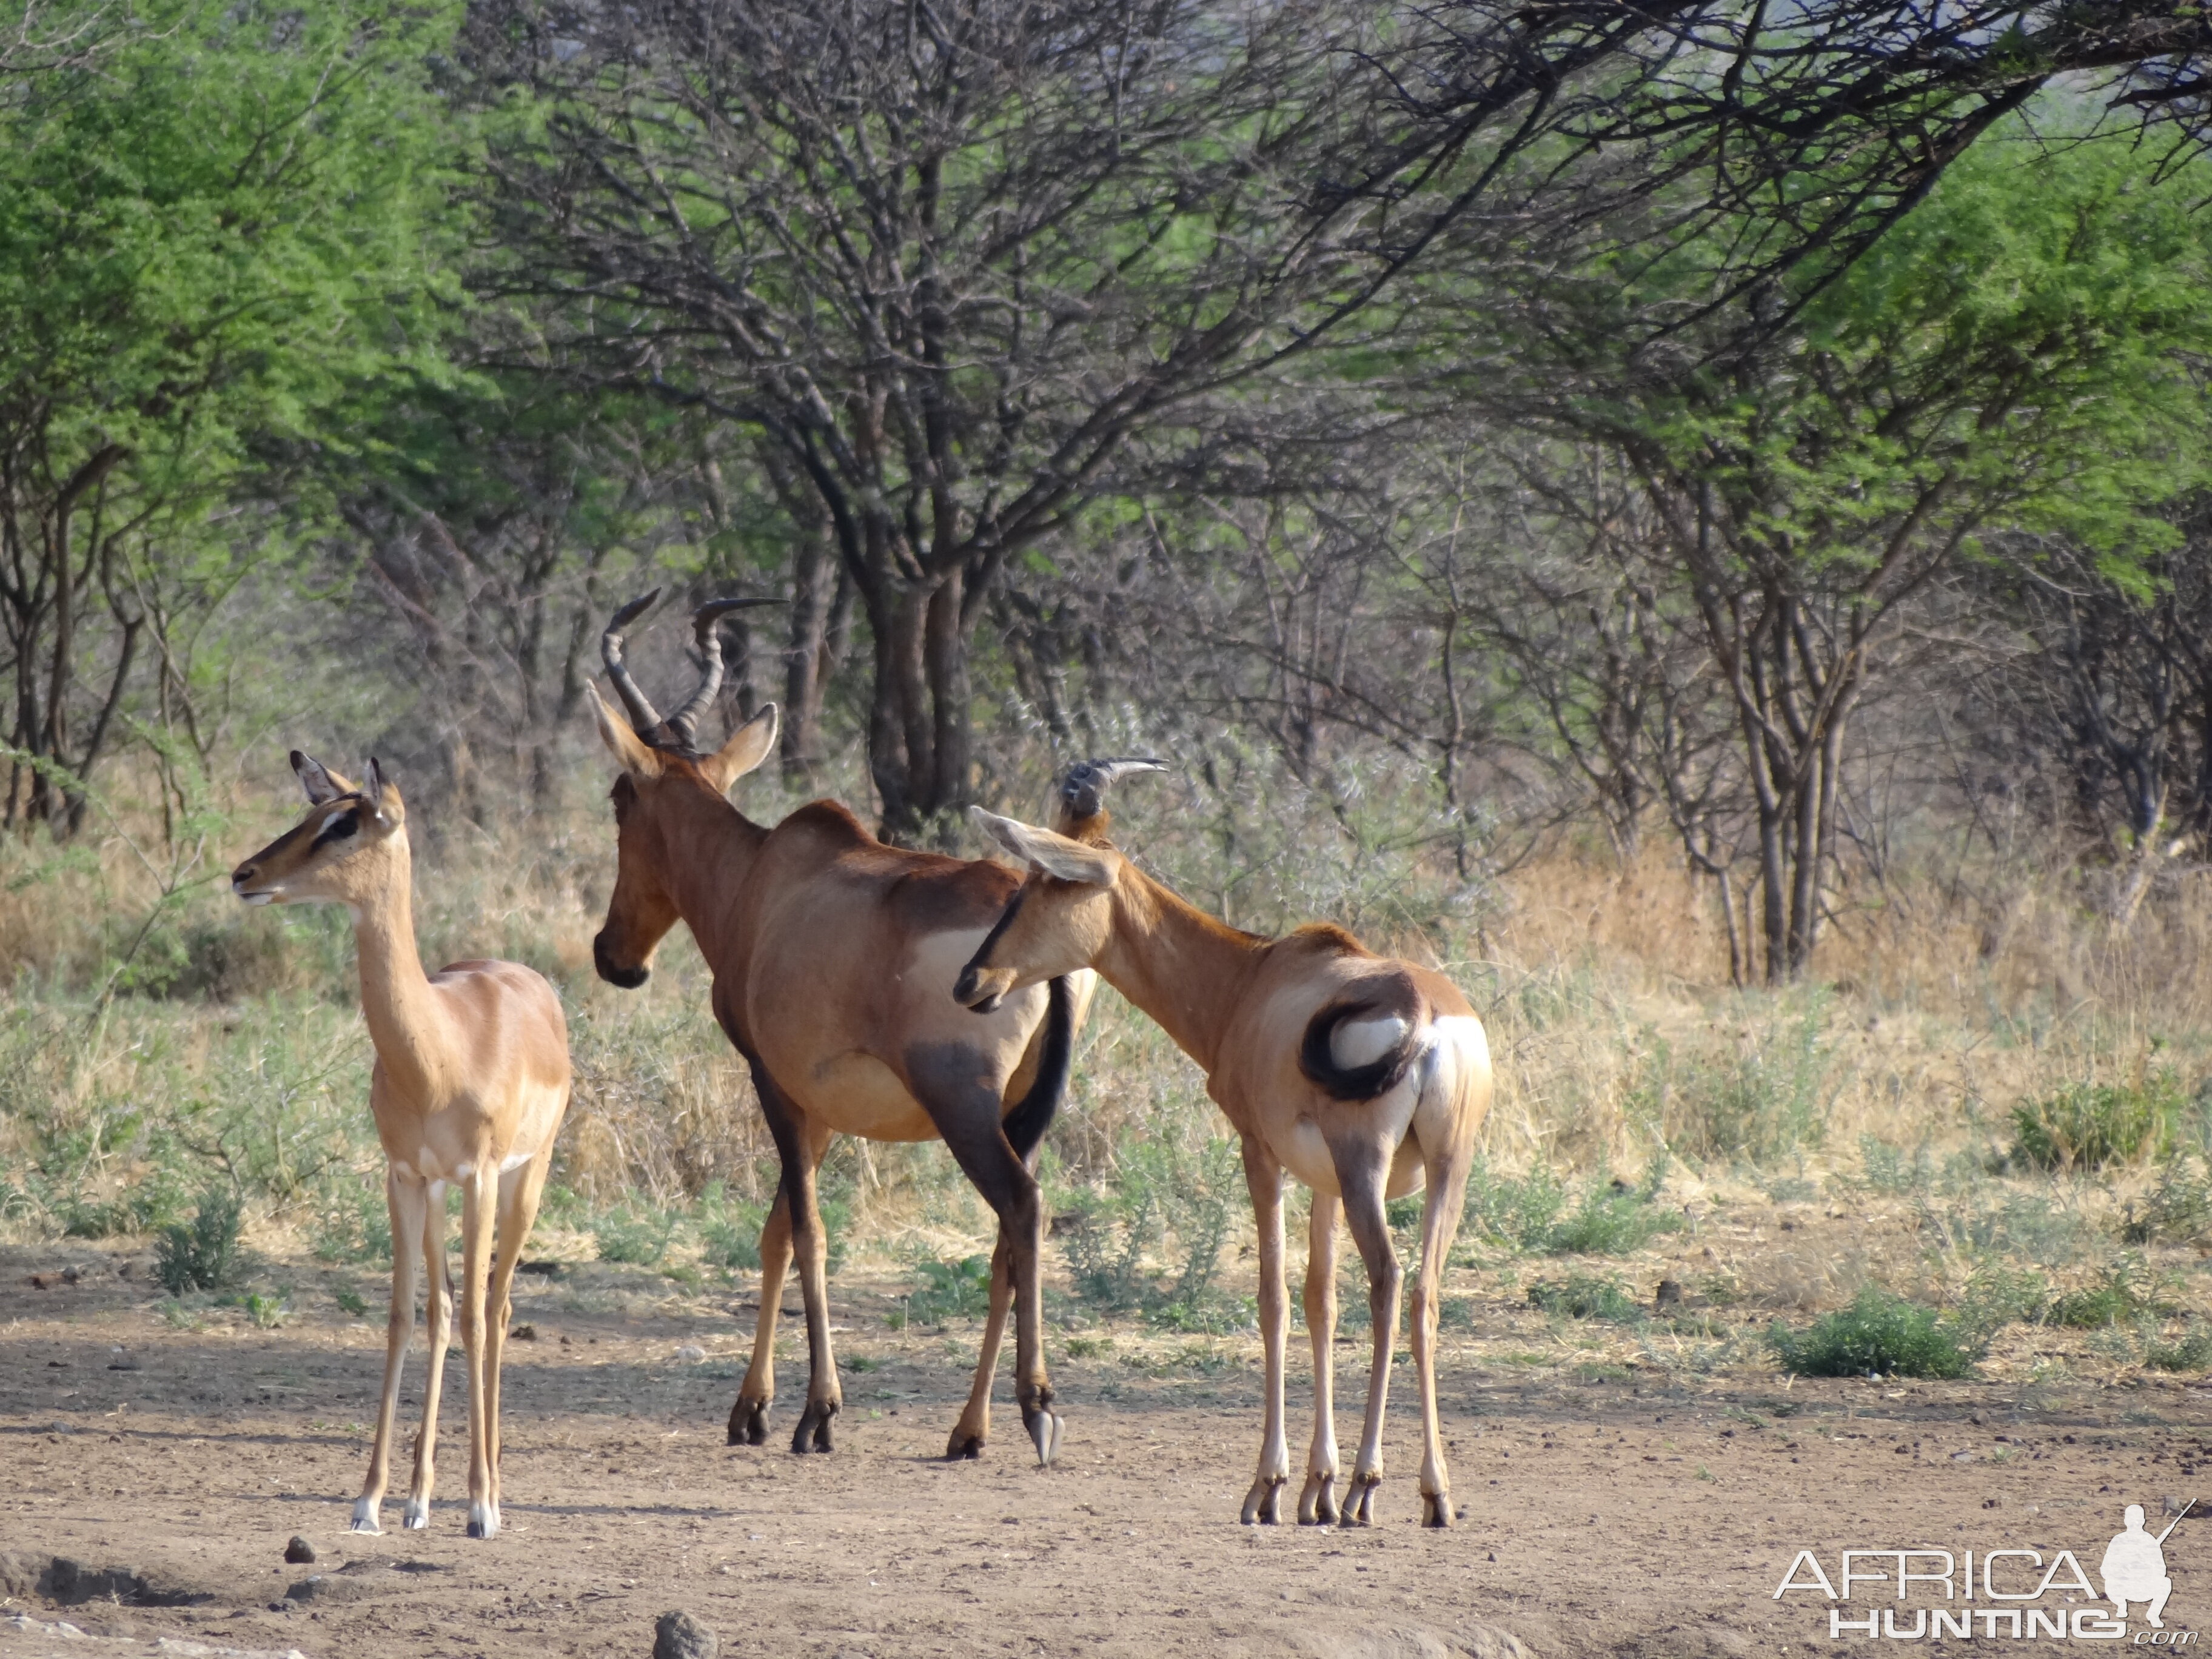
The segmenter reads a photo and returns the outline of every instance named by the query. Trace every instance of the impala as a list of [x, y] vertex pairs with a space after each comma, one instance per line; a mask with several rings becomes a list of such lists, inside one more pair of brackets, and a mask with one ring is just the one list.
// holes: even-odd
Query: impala
[[1287, 1324], [1282, 1207], [1285, 1170], [1313, 1189], [1304, 1306], [1315, 1360], [1316, 1419], [1297, 1517], [1308, 1523], [1339, 1519], [1331, 1353], [1335, 1318], [1334, 1249], [1340, 1206], [1368, 1273], [1374, 1346], [1363, 1437], [1341, 1513], [1346, 1524], [1371, 1523], [1382, 1468], [1379, 1449], [1401, 1283], [1384, 1203], [1425, 1182], [1421, 1261], [1412, 1297], [1412, 1346], [1422, 1401], [1425, 1451], [1419, 1481], [1425, 1525], [1447, 1527], [1453, 1518], [1437, 1415], [1434, 1370], [1438, 1282], [1460, 1217], [1475, 1139], [1491, 1096], [1492, 1072], [1483, 1027], [1455, 987], [1434, 971], [1370, 953], [1340, 927], [1312, 924], [1275, 939], [1237, 931], [1198, 910], [1105, 842], [1094, 790], [1088, 815], [1064, 799], [1059, 817], [1086, 830], [1083, 840], [971, 809], [976, 823], [1030, 872], [955, 984], [956, 1000], [986, 1013], [1041, 981], [1091, 967], [1158, 1024], [1206, 1073], [1208, 1091], [1237, 1130], [1258, 1225], [1267, 1400], [1262, 1451], [1242, 1519], [1273, 1524], [1290, 1470], [1283, 1416]]
[[468, 1536], [489, 1540], [500, 1530], [500, 1378], [511, 1282], [536, 1213], [572, 1085], [565, 1021], [557, 995], [540, 975], [513, 962], [467, 960], [425, 975], [410, 921], [411, 864], [404, 801], [374, 757], [358, 787], [296, 750], [289, 757], [312, 807], [300, 824], [235, 868], [233, 889], [246, 903], [325, 902], [348, 906], [357, 940], [362, 1007], [375, 1052], [369, 1103], [385, 1157], [394, 1265], [383, 1388], [368, 1478], [353, 1510], [353, 1531], [378, 1534], [404, 1355], [412, 1334], [416, 1280], [428, 1263], [426, 1311], [431, 1352], [404, 1526], [428, 1527], [442, 1369], [450, 1337], [452, 1291], [446, 1263], [446, 1189], [456, 1184], [463, 1194], [464, 1267], [460, 1326], [466, 1361], [470, 1442]]
[[619, 987], [642, 985], [659, 942], [679, 919], [689, 927], [713, 973], [713, 1012], [748, 1065], [781, 1165], [777, 1195], [761, 1236], [762, 1283], [753, 1357], [728, 1419], [730, 1443], [761, 1443], [774, 1391], [774, 1340], [785, 1273], [796, 1257], [808, 1330], [811, 1382], [791, 1447], [829, 1452], [842, 1396], [830, 1339], [816, 1172], [835, 1132], [894, 1142], [942, 1139], [1000, 1220], [989, 1316], [969, 1401], [951, 1435], [948, 1456], [978, 1455], [987, 1437], [990, 1388], [1010, 1301], [1016, 1317], [1018, 1401], [1041, 1463], [1052, 1461], [1061, 1429], [1042, 1355], [1038, 1273], [1043, 1210], [1032, 1160], [1066, 1085], [1072, 1038], [1096, 981], [1088, 974], [1016, 993], [979, 1024], [948, 999], [954, 976], [1019, 884], [1003, 866], [890, 848], [873, 838], [842, 805], [817, 800], [766, 830], [732, 805], [726, 792], [771, 751], [776, 728], [771, 705], [710, 753], [694, 747], [697, 722], [720, 685], [713, 606], [695, 616], [704, 671], [697, 691], [665, 720], [634, 682], [623, 655], [623, 630], [657, 596], [651, 593], [617, 611], [602, 638], [607, 676], [629, 713], [627, 723], [593, 691], [598, 729], [623, 769], [611, 793], [617, 827], [618, 876], [593, 955], [600, 975]]

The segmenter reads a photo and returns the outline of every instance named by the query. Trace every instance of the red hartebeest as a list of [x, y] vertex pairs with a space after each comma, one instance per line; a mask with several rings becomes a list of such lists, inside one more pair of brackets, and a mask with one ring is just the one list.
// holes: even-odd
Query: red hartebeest
[[594, 693], [598, 727], [623, 769], [612, 791], [618, 839], [618, 878], [593, 954], [601, 976], [624, 988], [643, 983], [657, 944], [679, 919], [688, 925], [714, 974], [714, 1012], [749, 1066], [782, 1167], [777, 1195], [761, 1237], [762, 1285], [753, 1358], [729, 1418], [730, 1443], [760, 1443], [774, 1390], [774, 1340], [785, 1270], [796, 1255], [808, 1328], [811, 1377], [792, 1449], [829, 1451], [842, 1396], [830, 1340], [816, 1172], [834, 1132], [895, 1142], [941, 1139], [1000, 1218], [990, 1310], [970, 1398], [952, 1433], [947, 1455], [976, 1455], [987, 1436], [991, 1382], [1010, 1301], [1016, 1315], [1018, 1401], [1041, 1462], [1050, 1462], [1060, 1432], [1042, 1353], [1038, 1274], [1042, 1207], [1032, 1161], [1065, 1087], [1073, 1037], [1096, 981], [1085, 974], [1014, 994], [980, 1025], [949, 1000], [953, 978], [1019, 884], [1005, 868], [881, 844], [841, 805], [817, 800], [765, 830], [725, 799], [728, 787], [771, 751], [776, 726], [771, 706], [710, 754], [692, 747], [696, 721], [720, 685], [712, 606], [697, 614], [706, 676], [683, 710], [664, 720], [635, 684], [623, 659], [623, 629], [654, 599], [650, 594], [618, 611], [603, 638], [607, 674], [631, 715], [628, 725]]
[[460, 1322], [467, 1366], [470, 1445], [468, 1535], [488, 1540], [500, 1530], [500, 1374], [512, 1279], [533, 1221], [571, 1090], [565, 1018], [556, 993], [538, 973], [509, 961], [462, 961], [426, 975], [410, 922], [410, 857], [403, 800], [372, 757], [360, 787], [295, 750], [289, 758], [312, 805], [302, 823], [235, 868], [233, 889], [246, 903], [325, 902], [348, 905], [356, 933], [362, 1007], [375, 1051], [369, 1103], [386, 1158], [393, 1259], [386, 1370], [368, 1475], [353, 1510], [352, 1530], [379, 1534], [404, 1353], [412, 1334], [415, 1280], [427, 1265], [429, 1363], [414, 1473], [403, 1516], [407, 1528], [428, 1527], [441, 1383], [450, 1333], [445, 1193], [449, 1182], [462, 1191], [465, 1262]]
[[1439, 1279], [1458, 1224], [1477, 1133], [1489, 1102], [1492, 1076], [1483, 1026], [1459, 991], [1441, 974], [1369, 952], [1341, 928], [1316, 924], [1273, 939], [1237, 931], [1198, 910], [1104, 842], [1096, 789], [1064, 791], [1060, 821], [1082, 830], [1083, 840], [972, 810], [978, 824], [1031, 872], [957, 979], [956, 999], [985, 1012], [1042, 980], [1091, 967], [1156, 1022], [1206, 1073], [1208, 1091], [1240, 1134], [1245, 1171], [1258, 1222], [1267, 1399], [1263, 1446], [1243, 1520], [1274, 1523], [1289, 1466], [1284, 1423], [1284, 1368], [1287, 1328], [1281, 1197], [1285, 1169], [1313, 1189], [1305, 1309], [1316, 1366], [1316, 1420], [1297, 1516], [1304, 1522], [1335, 1521], [1338, 1463], [1332, 1402], [1335, 1229], [1340, 1204], [1369, 1274], [1374, 1346], [1364, 1433], [1342, 1514], [1346, 1524], [1370, 1523], [1381, 1474], [1380, 1439], [1398, 1310], [1401, 1273], [1385, 1218], [1385, 1200], [1426, 1182], [1421, 1261], [1413, 1295], [1412, 1344], [1424, 1410], [1423, 1522], [1442, 1528], [1452, 1521], [1437, 1412], [1433, 1363]]

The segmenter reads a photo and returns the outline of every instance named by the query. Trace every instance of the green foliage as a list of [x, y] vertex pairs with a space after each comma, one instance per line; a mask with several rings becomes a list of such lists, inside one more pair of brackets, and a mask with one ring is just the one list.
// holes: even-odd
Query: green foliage
[[312, 1251], [320, 1261], [369, 1265], [388, 1264], [392, 1261], [392, 1245], [389, 1204], [380, 1183], [373, 1185], [368, 1179], [337, 1179], [329, 1182], [307, 1226]]
[[[1243, 1311], [1218, 1293], [1214, 1285], [1221, 1250], [1243, 1210], [1244, 1194], [1240, 1163], [1232, 1141], [1208, 1139], [1193, 1152], [1162, 1140], [1135, 1141], [1121, 1147], [1111, 1183], [1104, 1191], [1076, 1194], [1067, 1212], [1076, 1218], [1061, 1239], [1078, 1297], [1102, 1309], [1139, 1310], [1156, 1322], [1177, 1328], [1212, 1329], [1242, 1322]], [[1169, 1271], [1157, 1271], [1150, 1258], [1173, 1247]]]
[[2013, 1108], [2012, 1121], [2016, 1138], [2011, 1156], [2021, 1164], [2042, 1170], [2097, 1170], [2110, 1164], [2158, 1155], [2167, 1145], [2189, 1099], [2176, 1073], [2162, 1068], [2131, 1083], [2073, 1085], [2045, 1099], [2021, 1102]]
[[2212, 1168], [2203, 1160], [2178, 1156], [2169, 1158], [2161, 1168], [2158, 1182], [2141, 1202], [2140, 1211], [2134, 1200], [2128, 1203], [2118, 1231], [2124, 1242], [2136, 1245], [2156, 1243], [2197, 1243], [2212, 1235]]
[[367, 1301], [356, 1292], [348, 1288], [341, 1287], [333, 1291], [333, 1300], [339, 1308], [351, 1317], [359, 1318], [366, 1316], [369, 1308]]
[[665, 1259], [681, 1218], [678, 1211], [642, 1203], [619, 1204], [595, 1218], [590, 1225], [599, 1260], [624, 1265], [656, 1266]]
[[251, 1292], [244, 1299], [243, 1304], [252, 1322], [258, 1328], [271, 1329], [278, 1328], [289, 1319], [292, 1310], [287, 1299], [283, 1295], [268, 1296]]
[[1667, 1043], [1654, 1037], [1631, 1109], [1668, 1150], [1701, 1163], [1744, 1161], [1759, 1165], [1819, 1145], [1825, 1139], [1831, 1091], [1829, 1049], [1823, 1039], [1827, 1005], [1822, 994], [1809, 994], [1776, 1011], [1772, 1024], [1727, 1058], [1678, 1056]]
[[2044, 1316], [2048, 1324], [2071, 1328], [2094, 1329], [2133, 1323], [2160, 1310], [2157, 1280], [2140, 1260], [2124, 1256], [2111, 1265], [2099, 1280], [2060, 1295], [2052, 1301]]
[[1529, 1285], [1526, 1296], [1529, 1305], [1541, 1310], [1581, 1320], [1597, 1319], [1618, 1322], [1632, 1322], [1642, 1318], [1644, 1310], [1617, 1279], [1575, 1273], [1561, 1280], [1540, 1280]]
[[2174, 1372], [2200, 1372], [2212, 1367], [2212, 1327], [2199, 1320], [2191, 1320], [2184, 1334], [2172, 1341], [2154, 1340], [2145, 1344], [2142, 1363], [2149, 1369]]
[[1928, 1190], [1935, 1185], [1936, 1177], [1930, 1151], [1923, 1143], [1908, 1157], [1905, 1151], [1872, 1134], [1863, 1134], [1859, 1140], [1863, 1183], [1871, 1191], [1887, 1195], [1901, 1196]]
[[1960, 1322], [1879, 1288], [1863, 1289], [1850, 1308], [1826, 1316], [1800, 1335], [1778, 1322], [1769, 1332], [1768, 1345], [1785, 1370], [1807, 1376], [1863, 1376], [1872, 1374], [1951, 1380], [1966, 1376], [1984, 1348], [1980, 1339]]
[[701, 1213], [697, 1224], [703, 1260], [710, 1265], [727, 1270], [758, 1271], [762, 1265], [758, 1242], [767, 1213], [765, 1207], [728, 1198], [718, 1182], [702, 1194]]
[[2040, 1273], [1993, 1264], [1982, 1267], [1972, 1275], [1956, 1312], [1960, 1325], [1984, 1340], [2008, 1324], [2040, 1322], [2046, 1316], [2048, 1284]]
[[913, 1263], [919, 1282], [906, 1297], [905, 1306], [911, 1321], [923, 1324], [940, 1324], [953, 1317], [978, 1317], [988, 1312], [992, 1274], [990, 1256], [977, 1254], [954, 1262], [919, 1257]]
[[1479, 1159], [1470, 1179], [1464, 1225], [1513, 1249], [1563, 1255], [1624, 1255], [1641, 1248], [1654, 1237], [1680, 1230], [1684, 1224], [1681, 1214], [1655, 1201], [1666, 1174], [1666, 1159], [1656, 1157], [1636, 1184], [1599, 1174], [1574, 1193], [1547, 1167], [1540, 1165], [1519, 1179], [1493, 1176], [1485, 1160]]
[[203, 1196], [190, 1223], [174, 1223], [163, 1229], [157, 1242], [155, 1278], [175, 1297], [193, 1291], [214, 1291], [228, 1287], [241, 1272], [240, 1250], [244, 1204], [235, 1191], [216, 1187]]

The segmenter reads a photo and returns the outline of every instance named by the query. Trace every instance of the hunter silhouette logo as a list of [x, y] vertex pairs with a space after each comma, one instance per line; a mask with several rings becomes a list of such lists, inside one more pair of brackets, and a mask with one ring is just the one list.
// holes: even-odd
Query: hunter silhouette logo
[[[2122, 1513], [2122, 1530], [2105, 1547], [2094, 1582], [2074, 1551], [2015, 1547], [1959, 1552], [1932, 1547], [1844, 1550], [1832, 1579], [1813, 1549], [1798, 1551], [1772, 1598], [1808, 1591], [1828, 1601], [1829, 1637], [1862, 1636], [1869, 1639], [1977, 1638], [2130, 1640], [2130, 1607], [2140, 1607], [2145, 1627], [2133, 1632], [2131, 1645], [2159, 1648], [2194, 1646], [2196, 1632], [2167, 1630], [2162, 1616], [2173, 1588], [2163, 1550], [2181, 1520], [2195, 1511], [2192, 1498], [2159, 1534], [2147, 1532], [2143, 1506], [2130, 1504]], [[1850, 1607], [1869, 1601], [1889, 1605]]]

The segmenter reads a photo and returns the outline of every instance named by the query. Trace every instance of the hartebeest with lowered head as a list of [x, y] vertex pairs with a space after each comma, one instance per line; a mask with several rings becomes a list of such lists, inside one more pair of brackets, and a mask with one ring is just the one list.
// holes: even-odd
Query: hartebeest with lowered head
[[500, 1375], [512, 1279], [533, 1222], [572, 1086], [565, 1018], [556, 994], [540, 975], [510, 961], [464, 960], [425, 975], [410, 921], [411, 862], [403, 800], [373, 757], [359, 787], [296, 750], [289, 759], [312, 805], [302, 823], [235, 868], [233, 889], [246, 903], [320, 902], [346, 904], [356, 933], [362, 1007], [375, 1051], [369, 1102], [386, 1158], [394, 1266], [383, 1388], [368, 1478], [353, 1510], [352, 1530], [379, 1534], [404, 1353], [412, 1334], [416, 1279], [427, 1264], [429, 1362], [414, 1472], [403, 1520], [410, 1529], [428, 1527], [434, 1442], [452, 1300], [445, 1246], [446, 1188], [459, 1185], [464, 1198], [464, 1270], [460, 1325], [467, 1365], [470, 1445], [468, 1535], [489, 1540], [500, 1530]]
[[1476, 1136], [1489, 1103], [1492, 1076], [1484, 1028], [1456, 988], [1438, 973], [1369, 952], [1340, 927], [1313, 924], [1275, 939], [1239, 932], [1200, 912], [1106, 842], [1095, 787], [1079, 800], [1065, 790], [1059, 819], [1081, 839], [972, 809], [977, 824], [1031, 872], [957, 979], [956, 999], [983, 1012], [1042, 980], [1091, 967], [1158, 1024], [1206, 1073], [1208, 1091], [1237, 1131], [1258, 1225], [1267, 1398], [1263, 1445], [1243, 1520], [1273, 1524], [1290, 1470], [1284, 1422], [1284, 1370], [1287, 1328], [1282, 1207], [1285, 1169], [1313, 1189], [1304, 1305], [1316, 1365], [1316, 1419], [1297, 1518], [1305, 1523], [1337, 1520], [1338, 1457], [1332, 1403], [1335, 1228], [1340, 1206], [1368, 1273], [1374, 1349], [1363, 1437], [1341, 1514], [1346, 1524], [1370, 1523], [1382, 1471], [1380, 1443], [1401, 1284], [1384, 1202], [1426, 1182], [1421, 1261], [1412, 1297], [1412, 1345], [1424, 1410], [1425, 1455], [1419, 1476], [1424, 1524], [1449, 1527], [1452, 1518], [1436, 1407], [1434, 1366], [1439, 1279], [1458, 1224]]
[[731, 1443], [761, 1443], [774, 1391], [774, 1342], [784, 1275], [795, 1255], [807, 1322], [811, 1376], [792, 1449], [829, 1451], [842, 1395], [830, 1345], [816, 1172], [835, 1132], [896, 1142], [942, 1139], [1000, 1219], [991, 1308], [970, 1400], [953, 1431], [947, 1455], [976, 1455], [987, 1436], [991, 1380], [1010, 1301], [1017, 1316], [1017, 1398], [1041, 1462], [1050, 1462], [1060, 1432], [1042, 1354], [1038, 1273], [1043, 1209], [1031, 1162], [1065, 1087], [1073, 1035], [1096, 981], [1087, 975], [1016, 993], [980, 1024], [949, 1000], [953, 978], [1019, 884], [1003, 866], [890, 848], [874, 839], [842, 805], [817, 800], [766, 830], [727, 801], [726, 791], [771, 751], [776, 726], [771, 706], [710, 753], [695, 748], [696, 722], [720, 687], [712, 606], [696, 614], [702, 683], [681, 711], [664, 720], [636, 685], [623, 659], [623, 631], [656, 596], [649, 595], [617, 612], [603, 637], [608, 677], [629, 712], [628, 723], [593, 694], [599, 730], [623, 769], [611, 792], [617, 826], [618, 877], [593, 954], [601, 975], [620, 987], [643, 984], [656, 945], [679, 919], [689, 926], [714, 975], [713, 1011], [749, 1066], [782, 1167], [776, 1198], [761, 1237], [762, 1285], [753, 1358], [728, 1419]]

